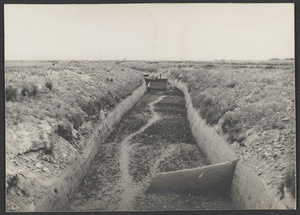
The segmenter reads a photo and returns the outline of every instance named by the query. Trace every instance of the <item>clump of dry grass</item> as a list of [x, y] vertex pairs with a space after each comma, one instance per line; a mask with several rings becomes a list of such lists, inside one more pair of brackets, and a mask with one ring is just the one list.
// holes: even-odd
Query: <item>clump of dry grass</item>
[[21, 90], [21, 95], [24, 96], [33, 97], [37, 96], [39, 92], [38, 88], [36, 84], [27, 84], [23, 85], [23, 86]]
[[17, 89], [14, 87], [10, 85], [7, 87], [6, 88], [6, 93], [5, 91], [6, 95], [6, 101], [15, 101], [17, 98]]
[[53, 83], [49, 80], [47, 80], [45, 84], [45, 87], [49, 89], [51, 92], [53, 88]]
[[295, 187], [296, 183], [296, 171], [294, 167], [294, 165], [292, 165], [288, 168], [287, 173], [287, 174], [284, 180], [284, 183], [289, 190], [293, 198], [295, 199], [296, 195], [295, 191], [296, 185]]
[[72, 125], [74, 129], [78, 130], [80, 127], [84, 122], [84, 118], [83, 114], [82, 114], [79, 112], [74, 112], [76, 113], [71, 113], [66, 115], [66, 117]]
[[60, 123], [57, 128], [56, 131], [57, 134], [66, 140], [70, 142], [72, 142], [73, 139], [72, 134], [72, 128], [71, 123], [70, 123], [66, 121], [61, 123]]

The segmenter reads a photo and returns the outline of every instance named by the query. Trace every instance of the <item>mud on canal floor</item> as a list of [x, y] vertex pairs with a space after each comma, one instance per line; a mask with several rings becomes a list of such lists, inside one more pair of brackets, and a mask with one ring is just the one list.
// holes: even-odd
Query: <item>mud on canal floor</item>
[[152, 179], [156, 173], [197, 167], [208, 165], [205, 156], [198, 148], [190, 130], [186, 115], [185, 101], [183, 93], [177, 89], [172, 89], [164, 91], [153, 91], [145, 94], [133, 108], [121, 120], [105, 143], [100, 146], [99, 151], [74, 195], [67, 206], [61, 210], [70, 211], [105, 211], [150, 210], [191, 210], [222, 209], [230, 209], [234, 208], [228, 196], [204, 196], [187, 193], [148, 193], [147, 189]]

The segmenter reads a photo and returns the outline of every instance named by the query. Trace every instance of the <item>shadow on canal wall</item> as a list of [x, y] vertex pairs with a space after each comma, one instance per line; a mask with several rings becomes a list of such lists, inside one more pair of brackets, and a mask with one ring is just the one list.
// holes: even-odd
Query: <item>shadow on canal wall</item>
[[[253, 170], [246, 166], [247, 161], [242, 158], [241, 157], [236, 166], [231, 187], [231, 194], [234, 204], [240, 209], [287, 209], [287, 203], [279, 200], [276, 196], [276, 190], [268, 188], [263, 180], [259, 178]], [[175, 86], [183, 92], [185, 96], [188, 118], [192, 133], [198, 145], [203, 152], [206, 153], [208, 160], [213, 164], [239, 159], [230, 147], [225, 138], [218, 134], [215, 128], [208, 125], [205, 122], [199, 115], [195, 108], [193, 106], [192, 101], [187, 88], [182, 82], [169, 80], [170, 83]]]
[[145, 82], [135, 90], [126, 98], [116, 105], [116, 106], [108, 115], [98, 126], [94, 128], [92, 133], [85, 143], [85, 147], [81, 155], [75, 158], [73, 163], [68, 166], [62, 175], [52, 181], [47, 181], [49, 192], [38, 200], [34, 205], [30, 205], [25, 211], [44, 211], [57, 211], [61, 209], [67, 204], [73, 193], [80, 183], [98, 150], [99, 145], [103, 143], [114, 129], [114, 125], [120, 121], [123, 115], [133, 107], [136, 103], [144, 94], [146, 90], [146, 86]]

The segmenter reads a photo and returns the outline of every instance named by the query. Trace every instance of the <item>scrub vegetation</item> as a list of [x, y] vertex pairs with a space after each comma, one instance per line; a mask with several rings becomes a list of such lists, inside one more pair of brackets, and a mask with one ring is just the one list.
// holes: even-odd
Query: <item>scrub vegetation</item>
[[37, 197], [35, 191], [40, 189], [27, 184], [31, 174], [35, 175], [33, 180], [48, 180], [60, 174], [67, 165], [74, 159], [74, 155], [81, 152], [85, 146], [85, 141], [93, 129], [118, 103], [129, 95], [143, 83], [143, 77], [141, 73], [128, 68], [119, 67], [115, 62], [107, 61], [5, 61], [5, 87], [6, 101], [5, 108], [6, 138], [6, 177], [7, 205], [8, 211], [18, 211], [20, 204], [29, 205], [32, 199]]

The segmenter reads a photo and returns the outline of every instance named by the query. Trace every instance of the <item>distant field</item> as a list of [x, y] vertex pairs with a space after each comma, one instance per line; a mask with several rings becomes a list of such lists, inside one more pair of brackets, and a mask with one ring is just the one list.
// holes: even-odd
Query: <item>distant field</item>
[[287, 129], [291, 129], [294, 125], [295, 114], [294, 109], [295, 100], [294, 87], [294, 67], [293, 63], [276, 63], [270, 64], [265, 62], [253, 64], [249, 63], [233, 64], [201, 64], [193, 68], [185, 68], [181, 70], [170, 71], [170, 77], [180, 80], [186, 83], [193, 99], [194, 106], [199, 109], [201, 116], [205, 119], [208, 124], [213, 125], [220, 123], [223, 132], [227, 134], [229, 142], [236, 141], [241, 142], [245, 139], [245, 132], [249, 129], [255, 129], [255, 131], [276, 129], [280, 130]]
[[[44, 128], [40, 128], [41, 120], [46, 121], [51, 131], [53, 129], [59, 134], [67, 140], [72, 140], [72, 129], [78, 130], [88, 120], [97, 121], [118, 102], [129, 95], [134, 89], [140, 85], [143, 81], [142, 75], [134, 70], [120, 67], [113, 62], [93, 61], [5, 61], [5, 68], [6, 108], [7, 155], [13, 156], [24, 153], [32, 147], [32, 143], [28, 140], [28, 145], [24, 144], [12, 144], [13, 140], [18, 136], [17, 130], [21, 130], [17, 125], [26, 124], [33, 127], [33, 131], [37, 129], [36, 134], [40, 134]], [[44, 147], [44, 143], [37, 136], [36, 141], [37, 147]]]

